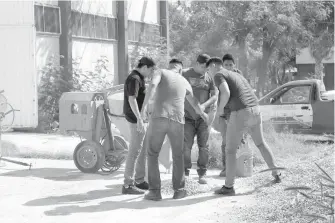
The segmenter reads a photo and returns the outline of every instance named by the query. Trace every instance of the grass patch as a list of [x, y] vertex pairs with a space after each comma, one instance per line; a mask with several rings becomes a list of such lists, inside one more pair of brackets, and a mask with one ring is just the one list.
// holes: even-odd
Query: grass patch
[[[283, 175], [283, 183], [270, 186], [268, 184], [272, 177], [270, 172], [259, 173], [260, 170], [268, 169], [260, 153], [252, 141], [250, 144], [254, 152], [255, 165], [253, 177], [240, 179], [236, 183], [237, 189], [241, 187], [251, 187], [255, 188], [256, 205], [249, 208], [235, 210], [231, 215], [239, 219], [239, 222], [256, 222], [260, 223], [267, 222], [285, 223], [289, 222], [291, 223], [318, 222], [335, 222], [328, 217], [330, 210], [315, 203], [314, 199], [309, 199], [297, 191], [287, 191], [286, 188], [291, 187], [308, 187], [312, 189], [310, 196], [316, 199], [321, 199], [321, 194], [320, 183], [330, 185], [324, 178], [320, 176], [321, 172], [315, 163], [319, 165], [330, 177], [334, 176], [334, 145], [328, 141], [322, 143], [322, 136], [316, 136], [310, 141], [310, 136], [302, 135], [296, 135], [289, 132], [277, 133], [267, 128], [264, 135], [266, 140], [273, 152], [278, 166], [287, 168], [285, 171], [281, 171]], [[334, 187], [332, 186], [327, 191], [324, 185], [322, 193], [333, 196]], [[220, 154], [222, 149], [210, 152], [212, 154]], [[319, 218], [315, 216], [323, 216], [326, 218]], [[210, 148], [214, 150], [214, 146]]]

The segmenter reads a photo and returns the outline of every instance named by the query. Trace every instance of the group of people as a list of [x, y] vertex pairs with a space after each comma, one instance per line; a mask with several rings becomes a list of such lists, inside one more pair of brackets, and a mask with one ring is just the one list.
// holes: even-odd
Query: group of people
[[[124, 85], [124, 113], [130, 129], [130, 144], [125, 166], [124, 183], [122, 190], [122, 194], [143, 194], [148, 191], [143, 198], [150, 200], [161, 200], [161, 183], [158, 159], [165, 137], [169, 138], [172, 152], [173, 164], [172, 181], [174, 192], [173, 199], [183, 199], [187, 194], [185, 189], [185, 176], [188, 176], [192, 167], [191, 152], [196, 135], [199, 152], [197, 163], [199, 180], [199, 184], [207, 184], [206, 175], [209, 159], [209, 140], [210, 130], [213, 124], [217, 126], [222, 135], [222, 159], [224, 168], [219, 176], [226, 176], [225, 184], [214, 193], [224, 195], [235, 195], [234, 185], [236, 170], [236, 153], [238, 148], [243, 141], [244, 135], [248, 131], [272, 172], [275, 182], [281, 182], [280, 175], [277, 171], [272, 152], [264, 140], [261, 115], [258, 105], [258, 99], [249, 83], [235, 67], [234, 58], [228, 53], [223, 58], [211, 57], [206, 54], [200, 54], [197, 58], [195, 67], [183, 69], [183, 62], [177, 59], [171, 59], [168, 69], [158, 69], [153, 59], [144, 56], [140, 59], [137, 66], [128, 76]], [[146, 78], [150, 78], [149, 88], [146, 87]], [[148, 182], [145, 181], [146, 171], [146, 164], [148, 171]]]

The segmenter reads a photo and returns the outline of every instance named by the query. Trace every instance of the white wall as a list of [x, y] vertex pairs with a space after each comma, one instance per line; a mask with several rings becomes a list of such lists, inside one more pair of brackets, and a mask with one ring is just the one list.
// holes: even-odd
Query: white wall
[[155, 0], [148, 0], [146, 5], [144, 0], [128, 0], [128, 9], [128, 19], [131, 20], [139, 21], [154, 24], [159, 24], [159, 1]]
[[84, 70], [89, 70], [87, 71], [93, 70], [95, 66], [95, 62], [99, 59], [100, 56], [105, 56], [109, 59], [108, 69], [111, 74], [111, 81], [115, 77], [117, 80], [117, 44], [115, 43], [104, 42], [94, 41], [87, 40], [73, 39], [72, 55], [74, 60], [81, 57], [79, 67]]
[[[299, 64], [314, 64], [315, 62], [315, 60], [310, 53], [309, 48], [305, 48], [300, 51], [300, 52], [301, 53], [296, 56], [296, 63]], [[323, 60], [323, 63], [334, 63], [334, 50], [333, 52], [328, 59]]]
[[[35, 58], [35, 41], [34, 16], [33, 12], [34, 6], [32, 1], [0, 1], [0, 44], [1, 54], [0, 58], [1, 62], [0, 83], [0, 89], [5, 91], [5, 96], [14, 109], [19, 109], [20, 111], [15, 113], [15, 119], [12, 127], [36, 127], [38, 122], [37, 115], [37, 92], [36, 81]], [[3, 124], [12, 124], [10, 123], [6, 123], [8, 120], [8, 115]]]
[[71, 1], [71, 6], [73, 10], [76, 10], [85, 13], [87, 13], [99, 15], [111, 17], [116, 17], [116, 1], [109, 0], [78, 0], [74, 1]]

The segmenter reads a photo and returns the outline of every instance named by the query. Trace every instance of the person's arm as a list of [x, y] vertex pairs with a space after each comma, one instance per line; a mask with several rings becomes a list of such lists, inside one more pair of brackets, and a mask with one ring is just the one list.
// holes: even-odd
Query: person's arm
[[219, 116], [223, 116], [224, 114], [224, 109], [229, 100], [230, 96], [230, 92], [229, 87], [223, 75], [224, 74], [218, 74], [214, 76], [214, 81], [216, 85], [219, 88], [220, 96], [219, 106], [217, 110], [217, 115]]
[[146, 94], [145, 97], [142, 107], [142, 115], [144, 115], [146, 111], [150, 100], [152, 100], [152, 99], [155, 94], [157, 87], [161, 80], [161, 70], [157, 70], [153, 75], [151, 82], [149, 86]]
[[203, 118], [206, 122], [208, 121], [208, 117], [206, 113], [202, 110], [200, 103], [196, 98], [195, 96], [194, 98], [193, 92], [188, 89], [187, 88], [186, 94], [186, 98], [192, 107], [195, 109], [196, 113], [200, 115], [202, 119]]
[[219, 111], [219, 115], [224, 115], [224, 109], [229, 100], [230, 96], [230, 91], [227, 83], [224, 79], [223, 81], [219, 86], [220, 92], [220, 101], [218, 111]]
[[136, 99], [138, 95], [138, 90], [139, 92], [140, 85], [139, 81], [135, 78], [131, 78], [133, 79], [130, 79], [126, 86], [125, 86], [127, 90], [128, 96], [128, 101], [130, 106], [132, 110], [132, 111], [138, 120], [142, 119], [141, 118], [139, 109], [138, 104]]
[[217, 103], [218, 96], [219, 92], [217, 88], [215, 87], [214, 82], [211, 78], [210, 87], [210, 93], [211, 97], [205, 102], [201, 105], [205, 108], [209, 107], [215, 104], [216, 103]]

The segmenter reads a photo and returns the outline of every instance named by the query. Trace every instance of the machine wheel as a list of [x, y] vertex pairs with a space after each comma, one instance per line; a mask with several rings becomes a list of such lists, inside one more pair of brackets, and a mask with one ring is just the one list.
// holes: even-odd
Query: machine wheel
[[[126, 158], [128, 151], [128, 145], [126, 141], [123, 137], [115, 135], [114, 138], [114, 142], [115, 150], [108, 150], [108, 151], [106, 155], [106, 159], [102, 169], [103, 172], [107, 172], [111, 173], [119, 169], [124, 162]], [[105, 139], [103, 143], [102, 143], [104, 148], [106, 149], [106, 141]]]
[[75, 149], [73, 156], [74, 162], [76, 166], [81, 172], [88, 173], [96, 173], [102, 167], [105, 162], [105, 152], [102, 146], [102, 145], [90, 140], [85, 140], [78, 144]]

